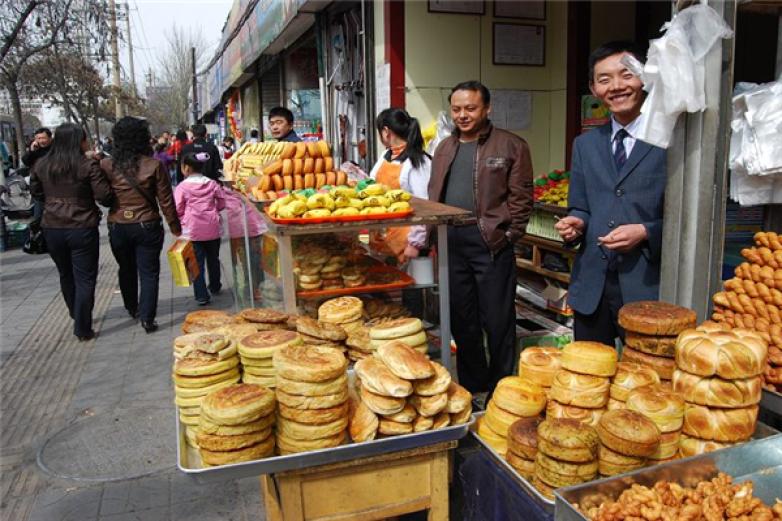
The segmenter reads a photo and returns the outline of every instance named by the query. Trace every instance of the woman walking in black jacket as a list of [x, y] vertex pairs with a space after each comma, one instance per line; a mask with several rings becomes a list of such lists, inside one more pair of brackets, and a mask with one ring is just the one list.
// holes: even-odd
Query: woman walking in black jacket
[[86, 157], [85, 152], [90, 149], [85, 132], [78, 125], [67, 123], [57, 127], [49, 153], [37, 162], [31, 173], [31, 192], [34, 198], [42, 202], [44, 206], [41, 224], [49, 253], [58, 269], [62, 294], [74, 323], [74, 334], [82, 341], [92, 339], [95, 335], [92, 325], [92, 315], [99, 257], [99, 238], [98, 229], [101, 213], [96, 204], [96, 200], [105, 206], [110, 206], [114, 196], [109, 183], [96, 161]]

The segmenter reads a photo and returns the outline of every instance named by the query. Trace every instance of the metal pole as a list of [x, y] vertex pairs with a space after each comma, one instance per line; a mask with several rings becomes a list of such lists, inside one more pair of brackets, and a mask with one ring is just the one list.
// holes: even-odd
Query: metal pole
[[126, 12], [127, 42], [128, 42], [129, 59], [130, 79], [131, 90], [134, 97], [138, 97], [136, 82], [134, 64], [134, 56], [132, 43], [130, 19], [130, 8], [128, 3], [125, 4]]
[[124, 110], [120, 102], [120, 94], [121, 90], [118, 42], [117, 16], [115, 0], [109, 0], [110, 41], [112, 57], [112, 87], [115, 105], [115, 115], [117, 119], [124, 117]]
[[196, 51], [195, 47], [191, 47], [191, 54], [192, 76], [192, 87], [193, 109], [193, 122], [196, 123], [198, 122], [198, 104], [197, 83], [196, 60]]

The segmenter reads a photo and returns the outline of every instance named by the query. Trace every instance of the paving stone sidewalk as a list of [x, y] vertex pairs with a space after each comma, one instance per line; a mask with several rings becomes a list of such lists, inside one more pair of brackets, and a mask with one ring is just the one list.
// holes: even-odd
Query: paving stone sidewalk
[[[30, 256], [16, 250], [0, 254], [0, 447], [0, 519], [18, 521], [107, 521], [134, 520], [209, 521], [218, 520], [255, 521], [265, 519], [257, 478], [206, 485], [197, 484], [176, 469], [173, 393], [171, 385], [171, 344], [186, 313], [197, 308], [190, 288], [174, 288], [163, 254], [158, 319], [160, 330], [150, 336], [125, 313], [116, 283], [116, 267], [103, 229], [100, 272], [96, 294], [95, 327], [99, 334], [94, 341], [79, 343], [72, 334], [72, 324], [60, 294], [56, 268], [48, 256]], [[230, 258], [225, 244], [221, 254], [224, 289], [210, 307], [232, 309]]]

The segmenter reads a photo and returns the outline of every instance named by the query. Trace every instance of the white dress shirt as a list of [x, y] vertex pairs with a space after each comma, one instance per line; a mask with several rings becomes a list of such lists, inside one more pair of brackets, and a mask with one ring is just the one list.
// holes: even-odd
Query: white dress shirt
[[623, 126], [612, 117], [611, 118], [611, 143], [612, 153], [614, 153], [616, 149], [616, 143], [615, 138], [616, 134], [620, 129], [624, 129], [627, 132], [627, 136], [622, 140], [625, 148], [625, 157], [629, 158], [636, 141], [636, 134], [642, 123], [643, 113], [634, 120], [626, 126]]

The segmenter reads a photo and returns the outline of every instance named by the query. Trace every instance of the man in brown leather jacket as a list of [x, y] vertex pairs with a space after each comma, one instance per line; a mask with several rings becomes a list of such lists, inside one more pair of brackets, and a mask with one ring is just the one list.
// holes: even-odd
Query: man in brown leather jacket
[[[515, 305], [516, 272], [513, 243], [523, 236], [532, 208], [532, 164], [528, 145], [523, 139], [507, 131], [493, 127], [488, 117], [491, 110], [489, 90], [476, 80], [455, 85], [449, 97], [451, 115], [456, 128], [452, 135], [439, 144], [433, 156], [429, 192], [430, 199], [471, 211], [477, 217], [474, 224], [448, 228], [451, 329], [457, 345], [457, 369], [460, 383], [472, 392], [491, 392], [499, 380], [513, 371], [515, 348]], [[484, 346], [484, 332], [488, 343], [489, 361]]]

